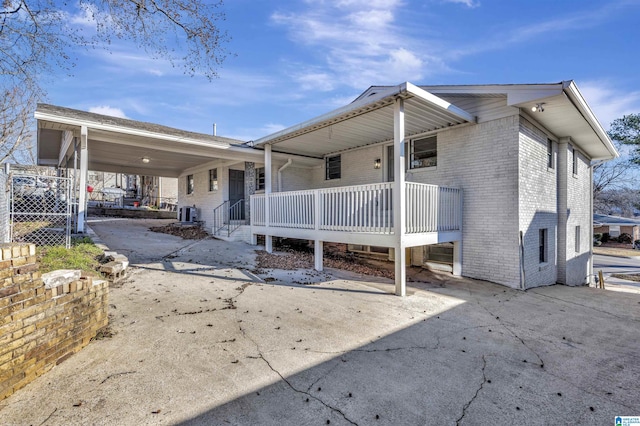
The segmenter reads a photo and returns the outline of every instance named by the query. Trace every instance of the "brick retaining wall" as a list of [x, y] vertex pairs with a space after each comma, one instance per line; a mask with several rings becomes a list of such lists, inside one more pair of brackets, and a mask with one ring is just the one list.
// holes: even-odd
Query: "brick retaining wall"
[[62, 362], [88, 344], [98, 330], [108, 325], [108, 282], [86, 278], [49, 288], [43, 282], [35, 254], [35, 244], [0, 244], [0, 400], [5, 398]]

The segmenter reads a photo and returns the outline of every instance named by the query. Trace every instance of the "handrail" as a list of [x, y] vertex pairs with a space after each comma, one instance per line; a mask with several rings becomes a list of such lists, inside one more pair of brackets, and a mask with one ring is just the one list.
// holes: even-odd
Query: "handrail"
[[228, 214], [228, 236], [237, 229], [244, 224], [243, 214], [244, 212], [244, 199], [241, 199], [229, 207]]
[[213, 214], [213, 235], [218, 235], [223, 228], [227, 227], [227, 237], [241, 226], [244, 224], [243, 214], [244, 212], [244, 198], [235, 202], [232, 206], [230, 200], [225, 201], [214, 209]]
[[220, 230], [224, 228], [227, 217], [228, 211], [228, 207], [231, 201], [227, 200], [215, 208], [213, 212], [213, 235], [217, 235]]
[[[330, 231], [360, 232], [391, 235], [395, 233], [393, 218], [393, 183], [382, 183], [274, 193], [269, 194], [269, 227], [280, 228], [314, 229]], [[462, 190], [428, 184], [406, 182], [404, 187], [405, 195], [405, 225], [403, 234], [462, 231]], [[251, 221], [254, 226], [266, 226], [265, 201], [266, 194], [253, 194], [251, 198]]]

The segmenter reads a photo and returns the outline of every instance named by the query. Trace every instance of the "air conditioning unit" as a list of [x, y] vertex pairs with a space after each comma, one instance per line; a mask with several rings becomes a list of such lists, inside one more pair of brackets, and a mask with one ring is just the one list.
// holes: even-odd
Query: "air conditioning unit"
[[195, 207], [184, 206], [180, 208], [179, 213], [179, 218], [178, 218], [180, 222], [194, 222], [198, 220], [198, 217], [197, 208]]

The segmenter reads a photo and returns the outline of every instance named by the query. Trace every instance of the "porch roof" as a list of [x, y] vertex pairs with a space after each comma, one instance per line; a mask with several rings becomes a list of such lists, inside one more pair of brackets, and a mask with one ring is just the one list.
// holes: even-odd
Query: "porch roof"
[[404, 98], [406, 137], [459, 125], [475, 122], [477, 118], [462, 109], [410, 83], [406, 82], [356, 100], [346, 106], [265, 137], [254, 142], [257, 147], [267, 144], [273, 145], [273, 152], [288, 153], [320, 158], [329, 153], [343, 151], [351, 148], [383, 142], [393, 139], [394, 125], [394, 103], [397, 98]]

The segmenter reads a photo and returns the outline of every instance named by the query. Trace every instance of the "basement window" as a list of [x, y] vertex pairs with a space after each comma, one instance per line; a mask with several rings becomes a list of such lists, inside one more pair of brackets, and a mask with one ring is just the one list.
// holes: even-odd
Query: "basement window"
[[544, 228], [539, 230], [539, 263], [547, 263], [548, 259], [547, 253], [548, 251], [548, 229]]

